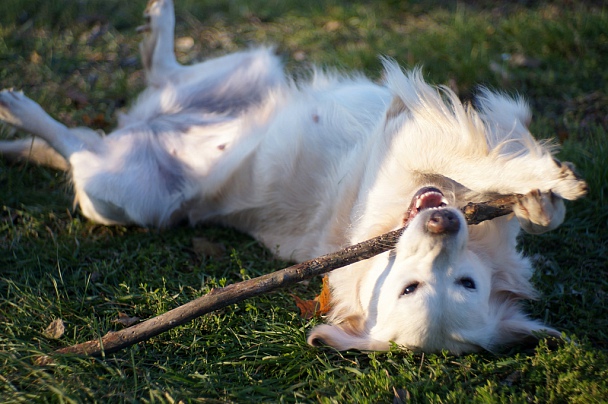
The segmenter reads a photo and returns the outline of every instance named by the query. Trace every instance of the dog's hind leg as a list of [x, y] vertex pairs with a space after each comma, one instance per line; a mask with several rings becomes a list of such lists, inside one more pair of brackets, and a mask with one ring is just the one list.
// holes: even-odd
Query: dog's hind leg
[[[140, 47], [141, 56], [148, 83], [151, 87], [160, 88], [170, 83], [176, 85], [187, 83], [191, 93], [197, 93], [199, 97], [206, 97], [209, 91], [216, 91], [221, 86], [225, 92], [231, 92], [238, 90], [244, 90], [251, 93], [275, 85], [284, 81], [282, 65], [277, 57], [272, 54], [272, 49], [262, 48], [231, 54], [188, 66], [181, 65], [176, 59], [174, 49], [175, 14], [172, 0], [150, 0], [144, 12], [144, 16], [147, 20], [146, 24], [137, 29], [144, 34]], [[229, 91], [225, 85], [232, 85]]]
[[153, 86], [162, 86], [172, 76], [185, 67], [180, 65], [177, 61], [174, 52], [174, 40], [175, 18], [174, 8], [172, 0], [149, 0], [146, 8], [144, 11], [144, 16], [147, 21], [145, 25], [139, 27], [138, 31], [143, 32], [144, 36], [140, 45], [140, 52], [148, 83]]
[[[73, 153], [82, 150], [94, 150], [100, 146], [101, 138], [92, 131], [87, 129], [69, 129], [65, 126], [48, 115], [38, 104], [27, 97], [21, 92], [10, 90], [2, 90], [0, 94], [0, 120], [5, 122], [19, 129], [41, 138], [44, 141], [34, 141], [33, 145], [29, 140], [0, 143], [0, 153], [9, 158], [27, 158], [35, 162], [61, 168], [67, 167], [67, 162]], [[33, 152], [28, 155], [29, 150]]]

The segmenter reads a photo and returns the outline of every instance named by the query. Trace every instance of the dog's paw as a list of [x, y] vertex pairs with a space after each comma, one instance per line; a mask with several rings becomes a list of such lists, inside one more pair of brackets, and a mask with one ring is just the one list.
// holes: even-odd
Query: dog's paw
[[534, 234], [540, 234], [557, 228], [564, 220], [566, 210], [562, 198], [552, 192], [542, 192], [539, 190], [534, 190], [518, 200], [518, 202], [514, 205], [513, 210], [521, 226], [527, 233]]
[[34, 119], [36, 114], [43, 111], [38, 104], [27, 97], [20, 91], [15, 91], [12, 89], [7, 89], [0, 91], [0, 120], [18, 128], [27, 130], [27, 125]]
[[146, 21], [146, 24], [137, 28], [138, 32], [144, 32], [153, 31], [158, 29], [173, 19], [173, 4], [171, 0], [149, 0], [143, 14]]
[[587, 183], [576, 173], [574, 165], [569, 162], [562, 162], [556, 159], [554, 161], [558, 168], [556, 185], [552, 186], [552, 191], [556, 194], [565, 199], [572, 200], [578, 199], [586, 194], [588, 189]]

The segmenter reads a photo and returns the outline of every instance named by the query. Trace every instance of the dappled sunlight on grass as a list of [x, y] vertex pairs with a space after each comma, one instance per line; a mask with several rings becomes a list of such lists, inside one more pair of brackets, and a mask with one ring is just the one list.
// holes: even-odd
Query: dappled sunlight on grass
[[[543, 340], [537, 348], [517, 347], [503, 352], [456, 356], [415, 354], [395, 347], [388, 353], [338, 352], [306, 346], [306, 334], [320, 319], [301, 320], [289, 292], [312, 298], [321, 289], [319, 279], [228, 307], [118, 353], [99, 359], [51, 355], [54, 349], [96, 338], [120, 328], [119, 314], [143, 319], [157, 315], [219, 287], [287, 266], [250, 238], [229, 229], [210, 227], [184, 228], [161, 231], [91, 224], [73, 209], [69, 181], [63, 174], [37, 166], [0, 164], [0, 402], [92, 401], [193, 402], [197, 400], [295, 402], [466, 402], [598, 402], [608, 397], [608, 196], [607, 120], [608, 102], [608, 10], [597, 2], [541, 2], [505, 4], [481, 0], [467, 4], [441, 2], [254, 1], [177, 1], [178, 60], [186, 64], [261, 43], [275, 44], [290, 71], [307, 75], [312, 64], [359, 71], [380, 79], [381, 55], [393, 58], [406, 68], [421, 66], [429, 81], [448, 85], [469, 100], [479, 84], [519, 93], [529, 100], [534, 113], [531, 131], [542, 138], [554, 138], [562, 144], [560, 159], [573, 161], [590, 186], [588, 198], [568, 204], [568, 219], [559, 230], [540, 236], [523, 236], [522, 249], [532, 257], [537, 270], [534, 279], [542, 298], [527, 305], [530, 313], [563, 331], [573, 340], [551, 348]], [[131, 102], [144, 85], [137, 47], [144, 3], [101, 0], [78, 2], [2, 0], [0, 7], [0, 86], [20, 88], [65, 124], [109, 131], [116, 125], [116, 114]], [[222, 245], [224, 253], [211, 257], [197, 252], [192, 240], [201, 237]], [[66, 331], [58, 340], [44, 335], [44, 330], [55, 319], [63, 319]], [[0, 127], [0, 139], [21, 135]], [[41, 355], [50, 355], [50, 361], [40, 362]]]

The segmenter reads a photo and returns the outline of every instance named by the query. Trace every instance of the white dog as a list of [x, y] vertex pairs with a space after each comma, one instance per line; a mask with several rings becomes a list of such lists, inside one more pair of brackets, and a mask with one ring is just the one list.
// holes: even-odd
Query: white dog
[[[141, 52], [149, 86], [127, 114], [120, 117], [118, 129], [106, 137], [88, 129], [70, 129], [48, 116], [40, 106], [20, 93], [5, 89], [0, 95], [0, 119], [37, 137], [0, 144], [0, 152], [7, 158], [24, 158], [58, 167], [69, 167], [77, 201], [85, 216], [99, 223], [167, 227], [182, 221], [226, 224], [251, 234], [284, 259], [302, 261], [381, 234], [409, 223], [395, 250], [331, 273], [332, 309], [328, 317], [330, 324], [314, 327], [309, 338], [310, 344], [324, 343], [339, 349], [386, 350], [392, 342], [417, 350], [463, 352], [515, 342], [540, 330], [557, 333], [538, 322], [525, 318], [517, 301], [534, 297], [530, 262], [515, 249], [519, 228], [535, 234], [556, 228], [564, 219], [564, 199], [573, 200], [585, 195], [586, 185], [567, 165], [556, 161], [547, 147], [534, 141], [527, 128], [531, 116], [524, 102], [484, 90], [475, 107], [463, 105], [449, 89], [428, 86], [417, 71], [405, 74], [394, 62], [385, 61], [385, 81], [379, 85], [359, 75], [341, 75], [315, 71], [310, 81], [297, 83], [284, 75], [281, 63], [271, 50], [263, 48], [237, 53], [188, 67], [178, 65], [173, 53], [174, 12], [171, 0], [151, 0], [146, 10], [147, 21]], [[513, 193], [525, 194], [512, 217], [504, 217], [468, 227], [459, 208], [470, 201], [482, 201]]]

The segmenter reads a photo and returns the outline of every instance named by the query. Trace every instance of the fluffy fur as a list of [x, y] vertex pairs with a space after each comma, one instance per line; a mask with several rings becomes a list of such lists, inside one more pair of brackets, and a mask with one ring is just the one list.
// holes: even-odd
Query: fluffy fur
[[[385, 350], [393, 342], [416, 350], [463, 352], [515, 342], [540, 330], [557, 333], [522, 313], [517, 302], [536, 296], [529, 280], [532, 266], [516, 249], [516, 237], [521, 228], [534, 234], [553, 229], [564, 220], [564, 199], [577, 199], [585, 194], [586, 184], [566, 165], [554, 160], [550, 148], [534, 140], [527, 129], [531, 114], [523, 101], [485, 90], [476, 101], [476, 108], [462, 104], [451, 90], [427, 85], [418, 71], [404, 73], [393, 61], [385, 60], [385, 82], [377, 84], [360, 75], [345, 76], [315, 70], [310, 80], [297, 82], [285, 76], [279, 59], [267, 48], [252, 49], [190, 66], [179, 66], [173, 54], [174, 15], [171, 0], [151, 0], [146, 10], [147, 23], [141, 49], [148, 85], [113, 133], [105, 137], [89, 129], [67, 129], [21, 93], [5, 89], [0, 95], [0, 119], [37, 137], [33, 139], [0, 143], [0, 152], [8, 159], [24, 158], [70, 171], [77, 201], [84, 215], [98, 223], [169, 227], [181, 221], [215, 223], [231, 226], [251, 234], [284, 259], [302, 261], [401, 227], [406, 219], [409, 223], [395, 250], [331, 273], [332, 307], [327, 324], [314, 327], [308, 340], [312, 344], [324, 343], [339, 349]], [[480, 201], [515, 193], [526, 195], [511, 215], [473, 226], [467, 226], [458, 208], [470, 201]]]

